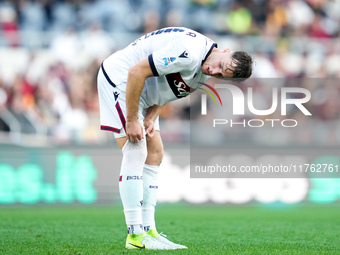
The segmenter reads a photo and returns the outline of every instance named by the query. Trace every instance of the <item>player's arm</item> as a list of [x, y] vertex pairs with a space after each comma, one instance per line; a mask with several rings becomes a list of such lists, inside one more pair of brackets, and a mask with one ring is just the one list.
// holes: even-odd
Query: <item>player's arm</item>
[[127, 117], [126, 128], [126, 132], [128, 139], [132, 142], [137, 142], [143, 138], [143, 129], [142, 125], [138, 122], [138, 116], [139, 100], [144, 86], [145, 80], [149, 77], [153, 76], [153, 74], [147, 58], [146, 58], [139, 62], [135, 65], [129, 68], [127, 81], [126, 94]]
[[144, 125], [146, 133], [147, 139], [151, 139], [153, 136], [155, 131], [154, 128], [154, 123], [156, 119], [160, 114], [162, 110], [165, 106], [165, 104], [163, 105], [154, 105], [148, 108], [146, 116], [144, 120]]

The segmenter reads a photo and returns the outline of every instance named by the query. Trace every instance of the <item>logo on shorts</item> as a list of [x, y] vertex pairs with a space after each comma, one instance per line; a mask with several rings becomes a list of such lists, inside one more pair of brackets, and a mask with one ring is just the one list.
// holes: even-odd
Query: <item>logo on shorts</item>
[[164, 64], [164, 66], [168, 66], [168, 65], [176, 60], [176, 57], [166, 57], [168, 58], [163, 58]]
[[116, 92], [113, 93], [115, 100], [116, 102], [120, 93]]

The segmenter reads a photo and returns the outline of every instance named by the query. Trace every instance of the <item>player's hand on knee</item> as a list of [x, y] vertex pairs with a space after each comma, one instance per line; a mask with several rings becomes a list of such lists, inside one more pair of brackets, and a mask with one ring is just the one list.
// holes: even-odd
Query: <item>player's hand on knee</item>
[[127, 121], [126, 124], [126, 132], [127, 136], [130, 141], [131, 142], [136, 143], [134, 142], [138, 142], [142, 139], [144, 139], [143, 128], [139, 121], [137, 120], [133, 120], [135, 121]]
[[155, 131], [154, 126], [154, 122], [151, 120], [145, 119], [143, 124], [144, 124], [146, 135], [147, 140], [150, 140], [154, 135]]

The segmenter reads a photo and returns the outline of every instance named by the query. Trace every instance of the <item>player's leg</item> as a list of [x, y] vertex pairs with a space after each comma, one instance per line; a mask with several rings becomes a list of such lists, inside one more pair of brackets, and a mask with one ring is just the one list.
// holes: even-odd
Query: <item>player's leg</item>
[[145, 139], [137, 143], [132, 143], [128, 141], [124, 130], [126, 113], [125, 94], [123, 90], [119, 89], [122, 86], [113, 86], [107, 80], [102, 71], [98, 72], [98, 90], [100, 110], [101, 129], [114, 132], [117, 141], [122, 150], [123, 155], [119, 185], [120, 193], [124, 208], [124, 212], [129, 233], [126, 240], [126, 248], [131, 249], [168, 249], [167, 246], [159, 242], [155, 239], [145, 233], [142, 224], [142, 211], [141, 206], [143, 198], [143, 182], [142, 178], [144, 165], [147, 153], [146, 143]]
[[[143, 200], [142, 207], [142, 216], [144, 229], [146, 232], [151, 229], [156, 229], [154, 216], [155, 212], [155, 207], [157, 202], [158, 184], [158, 177], [159, 167], [163, 157], [163, 146], [161, 138], [159, 131], [156, 131], [152, 139], [147, 140], [147, 156], [144, 164], [143, 162], [143, 167], [142, 174], [138, 173], [139, 176], [143, 175], [143, 192], [139, 193], [144, 195], [141, 200]], [[127, 193], [129, 192], [123, 190], [124, 184], [128, 186], [126, 179], [124, 176], [126, 171], [125, 169], [124, 158], [123, 160], [122, 167], [120, 177], [120, 192]], [[126, 149], [125, 145], [127, 141], [127, 136], [115, 139], [121, 149]], [[131, 192], [137, 192], [133, 189], [140, 189], [139, 185], [132, 188]], [[129, 156], [125, 155], [126, 160], [129, 160]], [[132, 221], [127, 220], [127, 224]], [[125, 216], [129, 218], [129, 214]], [[124, 156], [124, 150], [123, 152], [123, 158]], [[131, 226], [135, 228], [137, 226]], [[138, 199], [140, 198], [138, 195]]]
[[143, 219], [143, 223], [145, 231], [147, 232], [151, 229], [156, 229], [155, 220], [155, 207], [157, 202], [158, 186], [158, 178], [159, 168], [163, 158], [163, 144], [161, 139], [160, 132], [156, 130], [154, 135], [151, 139], [147, 140], [147, 146], [148, 154], [144, 165], [143, 172], [143, 184], [144, 190], [142, 211]]
[[158, 185], [158, 178], [159, 168], [163, 158], [163, 145], [158, 126], [157, 119], [156, 126], [156, 131], [152, 139], [147, 140], [147, 147], [148, 153], [146, 161], [144, 165], [143, 174], [143, 185], [144, 189], [143, 200], [144, 202], [142, 208], [143, 222], [144, 228], [147, 234], [151, 236], [161, 243], [165, 245], [170, 249], [186, 249], [187, 247], [183, 245], [176, 244], [166, 239], [164, 235], [160, 235], [156, 230], [155, 217], [155, 209], [157, 201]]
[[144, 163], [146, 159], [147, 153], [146, 141], [147, 140], [143, 139], [137, 143], [131, 143], [125, 135], [124, 137], [116, 138], [117, 144], [121, 147], [123, 156], [121, 166], [119, 181], [119, 190], [121, 199], [123, 204], [126, 223], [128, 228], [128, 234], [134, 234], [138, 235], [144, 233], [142, 218], [143, 190], [143, 169]]
[[116, 137], [116, 140], [119, 146], [122, 150], [123, 156], [119, 181], [119, 186], [120, 196], [123, 204], [125, 217], [128, 230], [128, 235], [126, 241], [126, 248], [131, 249], [156, 249], [163, 250], [172, 248], [164, 244], [159, 242], [154, 238], [144, 233], [142, 216], [143, 194], [143, 180], [144, 176], [143, 171], [143, 167], [146, 159], [147, 151], [146, 140], [143, 139], [137, 143], [131, 143], [125, 135], [124, 137]]
[[132, 234], [140, 234], [145, 233], [142, 224], [142, 211], [141, 207], [143, 200], [143, 182], [142, 178], [143, 172], [143, 168], [147, 155], [146, 140], [144, 139], [137, 143], [132, 143], [128, 141], [125, 133], [126, 115], [126, 105], [124, 87], [124, 83], [117, 86], [110, 85], [103, 72], [99, 72], [98, 77], [98, 90], [100, 109], [101, 125], [101, 129], [114, 132], [115, 137], [122, 150], [123, 157], [122, 160], [119, 182], [119, 187], [121, 199], [123, 203], [125, 216], [128, 227], [128, 232]]

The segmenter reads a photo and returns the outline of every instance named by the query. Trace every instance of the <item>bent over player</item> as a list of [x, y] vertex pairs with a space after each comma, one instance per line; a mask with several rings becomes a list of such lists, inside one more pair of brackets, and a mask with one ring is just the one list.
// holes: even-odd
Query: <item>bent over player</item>
[[126, 241], [126, 249], [186, 249], [186, 246], [173, 243], [157, 232], [154, 218], [158, 185], [157, 181], [158, 171], [163, 155], [163, 147], [161, 137], [159, 133], [159, 115], [165, 104], [169, 102], [189, 95], [192, 91], [206, 83], [211, 76], [224, 79], [236, 78], [240, 81], [251, 76], [253, 59], [246, 53], [241, 51], [232, 52], [228, 49], [221, 50], [217, 48], [217, 44], [210, 39], [195, 31], [185, 28], [177, 28], [171, 27], [158, 30], [143, 36], [123, 49], [113, 54], [103, 61], [98, 74], [98, 90], [100, 106], [101, 126], [102, 130], [112, 131], [123, 155], [119, 180], [119, 192], [123, 204], [128, 233]]

